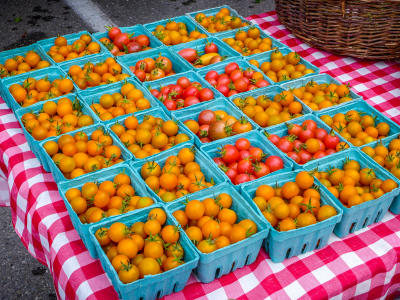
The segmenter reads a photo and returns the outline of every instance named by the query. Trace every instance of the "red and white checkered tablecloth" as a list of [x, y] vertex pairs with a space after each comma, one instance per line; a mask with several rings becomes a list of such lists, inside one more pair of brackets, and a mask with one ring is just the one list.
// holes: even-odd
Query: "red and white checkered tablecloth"
[[[267, 253], [262, 249], [255, 263], [238, 270], [208, 284], [202, 284], [192, 275], [183, 291], [165, 297], [165, 299], [262, 299], [270, 297], [272, 299], [379, 299], [393, 299], [400, 294], [400, 216], [395, 216], [389, 212], [381, 222], [341, 239], [332, 234], [327, 247], [292, 258], [278, 264], [272, 263]], [[48, 266], [52, 274], [58, 298], [65, 299], [117, 299], [117, 294], [104, 272], [99, 260], [92, 259], [72, 224], [67, 211], [51, 174], [45, 172], [29, 148], [19, 124], [11, 111], [0, 97], [0, 206], [11, 205], [13, 226], [30, 253], [43, 264]], [[393, 62], [362, 62], [352, 58], [343, 58], [311, 48], [294, 37], [277, 19], [275, 12], [270, 12], [248, 18], [262, 27], [265, 31], [297, 51], [301, 56], [321, 69], [321, 73], [327, 73], [345, 82], [349, 82], [355, 91], [364, 97], [367, 102], [400, 124], [400, 68]]]

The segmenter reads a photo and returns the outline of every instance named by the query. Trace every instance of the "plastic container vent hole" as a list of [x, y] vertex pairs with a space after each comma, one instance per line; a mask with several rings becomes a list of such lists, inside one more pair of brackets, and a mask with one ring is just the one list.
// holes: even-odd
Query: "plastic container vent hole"
[[235, 261], [232, 265], [231, 272], [235, 271], [237, 263], [237, 261]]
[[174, 285], [173, 291], [176, 292], [177, 292], [179, 287], [177, 286], [179, 286], [179, 282], [176, 282]]
[[365, 228], [367, 226], [368, 218], [369, 220], [368, 216], [365, 220], [363, 225], [362, 228]]
[[292, 252], [292, 248], [289, 248], [287, 251], [286, 255], [286, 259], [289, 258], [290, 258]]
[[144, 297], [140, 297], [139, 300], [145, 300], [145, 298]]
[[357, 222], [354, 222], [351, 226], [349, 232], [349, 233], [353, 233], [355, 230]]
[[162, 297], [162, 290], [159, 290], [157, 293], [156, 298], [159, 299]]
[[218, 268], [216, 269], [215, 278], [219, 278], [221, 275], [221, 268]]
[[374, 223], [378, 222], [380, 215], [381, 217], [382, 211], [381, 209], [378, 213], [376, 218], [374, 222], [376, 222]]
[[303, 254], [307, 251], [308, 243], [306, 244], [304, 244], [302, 249], [301, 254]]
[[318, 241], [315, 249], [319, 249], [321, 247], [322, 243], [322, 239], [321, 237]]
[[270, 243], [266, 242], [266, 252], [269, 252], [269, 244]]

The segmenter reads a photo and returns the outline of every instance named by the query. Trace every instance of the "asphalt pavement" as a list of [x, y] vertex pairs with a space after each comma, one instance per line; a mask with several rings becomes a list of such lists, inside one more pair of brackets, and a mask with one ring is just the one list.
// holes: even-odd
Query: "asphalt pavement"
[[[187, 13], [228, 4], [244, 17], [269, 11], [274, 10], [275, 5], [273, 0], [260, 0], [258, 4], [255, 0], [229, 0], [225, 1], [215, 0], [164, 0], [160, 1], [138, 0], [5, 0], [0, 0], [0, 16], [2, 27], [0, 31], [0, 51], [8, 50], [32, 44], [40, 40], [57, 36], [87, 30], [91, 32], [100, 31], [99, 26], [93, 26], [93, 22], [84, 17], [94, 3], [96, 9], [103, 12], [114, 25], [127, 26], [150, 23], [158, 20], [172, 18]], [[18, 237], [12, 225], [10, 208], [0, 208], [0, 300], [19, 299], [57, 299], [50, 271], [30, 255]]]

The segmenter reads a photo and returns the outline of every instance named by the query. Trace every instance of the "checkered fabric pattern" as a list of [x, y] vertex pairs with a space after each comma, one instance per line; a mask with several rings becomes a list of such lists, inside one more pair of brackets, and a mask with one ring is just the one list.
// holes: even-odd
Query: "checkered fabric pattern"
[[[267, 253], [262, 249], [255, 263], [237, 270], [208, 284], [202, 284], [192, 275], [183, 291], [165, 297], [165, 299], [280, 299], [393, 299], [400, 295], [400, 217], [387, 212], [383, 221], [341, 239], [332, 234], [328, 244], [325, 248], [292, 258], [278, 264], [272, 263]], [[72, 224], [51, 174], [45, 172], [29, 148], [20, 126], [12, 112], [0, 98], [0, 206], [11, 205], [13, 225], [22, 242], [33, 256], [49, 268], [53, 276], [58, 299], [117, 299], [118, 296], [98, 260], [92, 259]], [[379, 62], [363, 62], [350, 58], [343, 58], [313, 49], [292, 36], [288, 30], [278, 22], [275, 12], [270, 12], [248, 18], [262, 27], [265, 31], [297, 51], [302, 57], [341, 81], [349, 82], [355, 91], [364, 97], [369, 103], [392, 119], [400, 123], [400, 102], [397, 98], [400, 94], [400, 72], [395, 63]]]

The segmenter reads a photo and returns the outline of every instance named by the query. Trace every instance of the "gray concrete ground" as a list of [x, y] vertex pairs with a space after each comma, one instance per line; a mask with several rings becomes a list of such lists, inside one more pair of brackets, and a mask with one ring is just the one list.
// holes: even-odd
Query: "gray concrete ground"
[[[28, 45], [40, 40], [60, 35], [78, 32], [84, 30], [93, 31], [85, 21], [81, 19], [81, 14], [75, 13], [71, 2], [79, 3], [91, 1], [82, 0], [0, 0], [0, 16], [2, 28], [0, 32], [0, 51], [12, 49]], [[17, 299], [56, 299], [52, 278], [48, 270], [28, 253], [15, 232], [11, 222], [10, 208], [0, 208], [0, 300]], [[164, 0], [160, 1], [140, 0], [91, 0], [118, 26], [129, 26], [148, 23], [185, 14], [186, 13], [228, 4], [244, 17], [274, 10], [274, 0], [263, 0], [258, 3], [253, 0]]]

